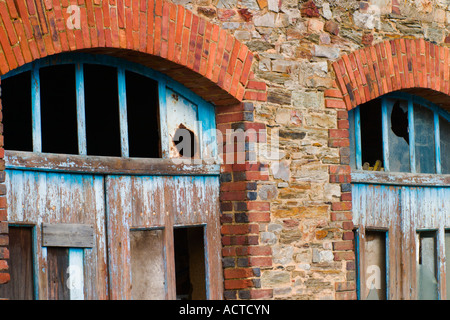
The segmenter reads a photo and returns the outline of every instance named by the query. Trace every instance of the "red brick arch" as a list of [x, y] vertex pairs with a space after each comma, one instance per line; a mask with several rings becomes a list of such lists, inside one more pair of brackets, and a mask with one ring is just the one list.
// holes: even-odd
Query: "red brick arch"
[[[217, 105], [227, 105], [234, 104], [244, 99], [265, 100], [265, 85], [252, 81], [251, 67], [253, 60], [253, 55], [246, 46], [218, 26], [194, 14], [182, 6], [163, 0], [38, 0], [0, 0], [0, 42], [2, 50], [0, 54], [0, 73], [3, 74], [24, 64], [43, 57], [63, 52], [86, 50], [114, 55], [138, 62], [167, 74], [207, 100]], [[74, 17], [74, 11], [67, 10], [70, 5], [77, 5], [80, 9], [80, 21], [79, 28], [69, 28], [67, 22], [69, 18]]]
[[[396, 39], [383, 42], [364, 48], [343, 56], [333, 64], [337, 82], [341, 95], [336, 96], [336, 92], [329, 91], [329, 99], [328, 104], [345, 107], [349, 110], [363, 103], [390, 92], [415, 88], [427, 89], [439, 93], [441, 97], [448, 96], [450, 92], [449, 83], [449, 48], [436, 45], [423, 39]], [[332, 98], [343, 98], [344, 104], [341, 104]]]

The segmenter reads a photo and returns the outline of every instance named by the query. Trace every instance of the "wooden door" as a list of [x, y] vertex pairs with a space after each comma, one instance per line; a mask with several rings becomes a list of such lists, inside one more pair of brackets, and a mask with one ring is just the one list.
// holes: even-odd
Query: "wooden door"
[[[446, 255], [450, 248], [446, 248], [446, 238], [450, 224], [450, 187], [376, 185], [359, 183], [355, 183], [352, 188], [353, 208], [353, 220], [357, 230], [357, 256], [359, 269], [359, 295], [361, 299], [374, 298], [403, 299], [438, 298], [443, 299], [447, 298]], [[376, 297], [371, 291], [373, 278], [375, 268], [380, 273], [381, 280], [386, 282], [385, 290], [378, 290]], [[385, 241], [379, 240], [384, 236]]]
[[9, 223], [25, 224], [33, 227], [33, 235], [34, 283], [37, 299], [54, 299], [71, 297], [64, 285], [55, 285], [55, 274], [49, 274], [50, 271], [61, 272], [66, 277], [68, 259], [70, 259], [70, 249], [66, 249], [66, 254], [62, 253], [58, 246], [45, 246], [42, 239], [43, 233], [42, 227], [45, 223], [61, 225], [72, 224], [93, 226], [93, 246], [81, 249], [83, 262], [79, 276], [84, 284], [83, 299], [104, 299], [108, 298], [107, 287], [108, 280], [105, 231], [104, 178], [100, 176], [83, 174], [57, 173], [8, 169], [5, 180], [7, 192], [8, 218]]

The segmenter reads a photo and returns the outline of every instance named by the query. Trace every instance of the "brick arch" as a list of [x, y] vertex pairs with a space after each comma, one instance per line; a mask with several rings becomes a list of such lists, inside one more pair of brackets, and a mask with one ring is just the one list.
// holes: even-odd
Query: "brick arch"
[[[18, 1], [0, 1], [0, 15], [2, 22], [0, 26], [0, 73], [4, 74], [24, 64], [43, 57], [64, 52], [85, 50], [119, 56], [148, 66], [170, 76], [215, 105], [228, 105], [238, 103], [244, 99], [265, 100], [265, 84], [253, 80], [251, 69], [253, 55], [247, 47], [224, 30], [181, 6], [164, 0], [81, 0], [77, 2], [66, 0], [16, 0]], [[68, 7], [76, 3], [80, 10], [80, 23], [77, 27], [74, 11], [68, 11]], [[75, 28], [67, 26], [69, 18]]]
[[[337, 83], [336, 87], [340, 89], [340, 94], [334, 92], [334, 98], [344, 99], [341, 105], [349, 110], [363, 103], [376, 98], [387, 93], [400, 90], [407, 91], [412, 89], [438, 93], [441, 98], [448, 96], [450, 92], [449, 83], [449, 48], [440, 46], [422, 39], [405, 39], [401, 38], [382, 42], [371, 46], [365, 47], [343, 56], [333, 64]], [[334, 101], [331, 89], [328, 104], [339, 105], [338, 99]]]

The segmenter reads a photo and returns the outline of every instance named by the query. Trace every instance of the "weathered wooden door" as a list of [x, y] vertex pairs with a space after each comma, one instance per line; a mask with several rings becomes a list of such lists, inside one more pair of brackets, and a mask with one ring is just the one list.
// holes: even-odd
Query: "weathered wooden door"
[[450, 256], [450, 121], [450, 115], [444, 110], [420, 97], [400, 93], [391, 94], [369, 102], [349, 112], [352, 173], [352, 210], [355, 229], [355, 246], [357, 263], [358, 295], [360, 299], [450, 299], [450, 265], [447, 261]]
[[[27, 254], [33, 266], [32, 272], [22, 272], [27, 278], [32, 275], [32, 293], [19, 295], [26, 298], [48, 299], [220, 299], [222, 295], [219, 207], [219, 176], [214, 107], [171, 79], [140, 65], [101, 55], [71, 54], [50, 57], [33, 62], [2, 76], [2, 97], [5, 131], [5, 178], [9, 225], [31, 229], [31, 250], [17, 252], [17, 257]], [[12, 278], [12, 290], [18, 287]]]
[[[421, 294], [425, 294], [428, 299], [442, 297], [446, 291], [445, 270], [446, 244], [448, 247], [448, 230], [450, 226], [450, 188], [445, 187], [379, 185], [355, 183], [352, 189], [354, 222], [358, 227], [357, 237], [358, 247], [357, 257], [359, 261], [360, 279], [360, 298], [419, 299]], [[419, 291], [419, 285], [428, 286], [428, 292]], [[373, 285], [377, 291], [376, 297], [371, 290]]]

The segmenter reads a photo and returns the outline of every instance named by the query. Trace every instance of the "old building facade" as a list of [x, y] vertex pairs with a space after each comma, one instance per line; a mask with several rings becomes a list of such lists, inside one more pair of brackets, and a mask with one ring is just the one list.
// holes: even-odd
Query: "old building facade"
[[[0, 297], [47, 299], [67, 298], [101, 299], [162, 298], [345, 300], [373, 298], [406, 299], [447, 298], [446, 254], [450, 252], [450, 165], [449, 84], [450, 2], [443, 0], [335, 0], [77, 0], [0, 0], [0, 62], [3, 120], [0, 202]], [[181, 153], [174, 141], [178, 129], [187, 129], [198, 146], [190, 156]], [[80, 285], [65, 285], [68, 279], [55, 276], [70, 266], [78, 266]], [[73, 78], [68, 90], [73, 102], [52, 102], [65, 78]], [[155, 112], [132, 116], [128, 111], [148, 103]], [[101, 134], [109, 130], [106, 126], [97, 131], [89, 128], [116, 121], [116, 135]], [[56, 128], [48, 124], [63, 122], [71, 105], [73, 122]], [[106, 151], [95, 140], [115, 140], [117, 144]], [[183, 288], [182, 267], [186, 267], [191, 289]], [[61, 149], [50, 137], [73, 146], [73, 150]], [[61, 234], [81, 240], [64, 242]], [[244, 143], [235, 137], [236, 133], [245, 135]], [[97, 113], [90, 107], [105, 104]], [[137, 267], [151, 261], [149, 269]], [[156, 140], [139, 146], [139, 141]]]

